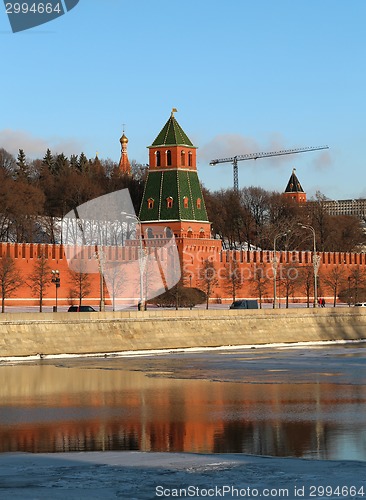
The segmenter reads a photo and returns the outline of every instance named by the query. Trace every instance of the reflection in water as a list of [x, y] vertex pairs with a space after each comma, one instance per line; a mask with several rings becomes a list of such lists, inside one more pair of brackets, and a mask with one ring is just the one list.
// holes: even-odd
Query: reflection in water
[[359, 355], [363, 347], [350, 349], [334, 347], [307, 351], [286, 350], [229, 352], [194, 354], [172, 354], [160, 357], [71, 360], [59, 362], [41, 361], [37, 364], [7, 365], [0, 366], [0, 451], [60, 452], [66, 451], [126, 450], [216, 453], [246, 453], [264, 455], [366, 460], [366, 423], [363, 418], [366, 409], [365, 362]]

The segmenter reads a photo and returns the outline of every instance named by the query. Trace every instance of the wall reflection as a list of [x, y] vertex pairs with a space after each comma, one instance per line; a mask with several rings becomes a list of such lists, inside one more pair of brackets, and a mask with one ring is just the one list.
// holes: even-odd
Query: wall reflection
[[167, 378], [169, 373], [144, 372], [113, 369], [107, 364], [96, 368], [61, 367], [39, 363], [39, 365], [0, 366], [0, 451], [57, 452], [70, 451], [125, 450], [221, 453], [239, 453], [322, 458], [352, 458], [366, 460], [366, 424], [363, 420], [366, 408], [366, 388], [359, 385], [336, 384], [326, 381], [322, 383], [249, 383]]

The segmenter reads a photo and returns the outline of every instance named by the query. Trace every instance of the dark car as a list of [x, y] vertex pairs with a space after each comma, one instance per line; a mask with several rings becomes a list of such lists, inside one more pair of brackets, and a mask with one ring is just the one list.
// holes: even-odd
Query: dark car
[[68, 310], [68, 312], [98, 312], [91, 306], [84, 305], [80, 306], [70, 306]]
[[256, 300], [238, 300], [236, 301], [235, 301], [231, 304], [230, 309], [258, 309], [258, 301]]

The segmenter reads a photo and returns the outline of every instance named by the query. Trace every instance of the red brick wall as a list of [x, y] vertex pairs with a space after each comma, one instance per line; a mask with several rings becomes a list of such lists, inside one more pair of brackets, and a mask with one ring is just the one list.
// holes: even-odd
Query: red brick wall
[[[176, 238], [178, 250], [182, 260], [186, 286], [200, 287], [202, 283], [198, 280], [203, 261], [208, 258], [213, 261], [219, 282], [211, 298], [212, 301], [231, 302], [231, 295], [227, 288], [227, 281], [225, 277], [225, 268], [234, 258], [238, 264], [238, 272], [242, 273], [243, 279], [243, 287], [237, 291], [237, 298], [257, 297], [250, 280], [256, 269], [262, 269], [268, 280], [264, 296], [266, 301], [272, 301], [273, 295], [273, 274], [272, 267], [273, 251], [221, 251], [221, 240], [190, 238]], [[36, 260], [42, 253], [46, 256], [51, 269], [60, 271], [61, 285], [58, 291], [58, 303], [65, 306], [70, 303], [70, 296], [69, 269], [66, 255], [73, 248], [59, 245], [0, 243], [0, 258], [7, 255], [12, 257], [23, 278], [24, 282], [11, 299], [6, 299], [6, 305], [38, 305], [38, 299], [32, 296], [28, 277], [33, 271], [33, 267]], [[319, 296], [324, 296], [330, 301], [333, 296], [333, 291], [324, 284], [324, 276], [337, 266], [344, 267], [346, 279], [352, 270], [360, 266], [362, 270], [366, 272], [366, 253], [353, 253], [333, 252], [331, 253], [320, 253], [321, 261], [319, 269]], [[304, 287], [296, 277], [299, 268], [306, 266], [312, 267], [312, 252], [301, 252], [277, 252], [278, 276], [283, 272], [290, 272], [294, 279], [295, 286], [293, 295], [296, 301], [300, 300], [304, 301], [306, 296]], [[91, 262], [93, 272], [90, 276], [91, 284], [91, 291], [88, 297], [84, 299], [84, 303], [98, 306], [100, 298], [100, 278], [97, 261], [93, 257], [93, 248], [84, 251], [85, 257]], [[105, 250], [105, 257], [107, 261], [136, 259], [138, 255], [138, 241], [129, 247], [119, 248], [110, 247]], [[53, 306], [55, 301], [55, 286], [51, 283], [45, 294], [45, 306]], [[111, 299], [106, 292], [106, 303], [111, 304]], [[278, 296], [284, 297], [280, 286]]]

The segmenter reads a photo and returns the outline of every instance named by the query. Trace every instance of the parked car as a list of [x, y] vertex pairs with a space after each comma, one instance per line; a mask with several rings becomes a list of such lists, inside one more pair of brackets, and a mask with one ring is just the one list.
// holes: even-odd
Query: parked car
[[70, 306], [68, 310], [68, 312], [97, 312], [92, 306], [82, 305], [80, 306]]
[[366, 307], [366, 302], [361, 302], [363, 303], [355, 303], [355, 305], [353, 306], [358, 307]]
[[256, 300], [238, 300], [236, 301], [235, 301], [231, 304], [230, 309], [258, 309], [258, 301]]

